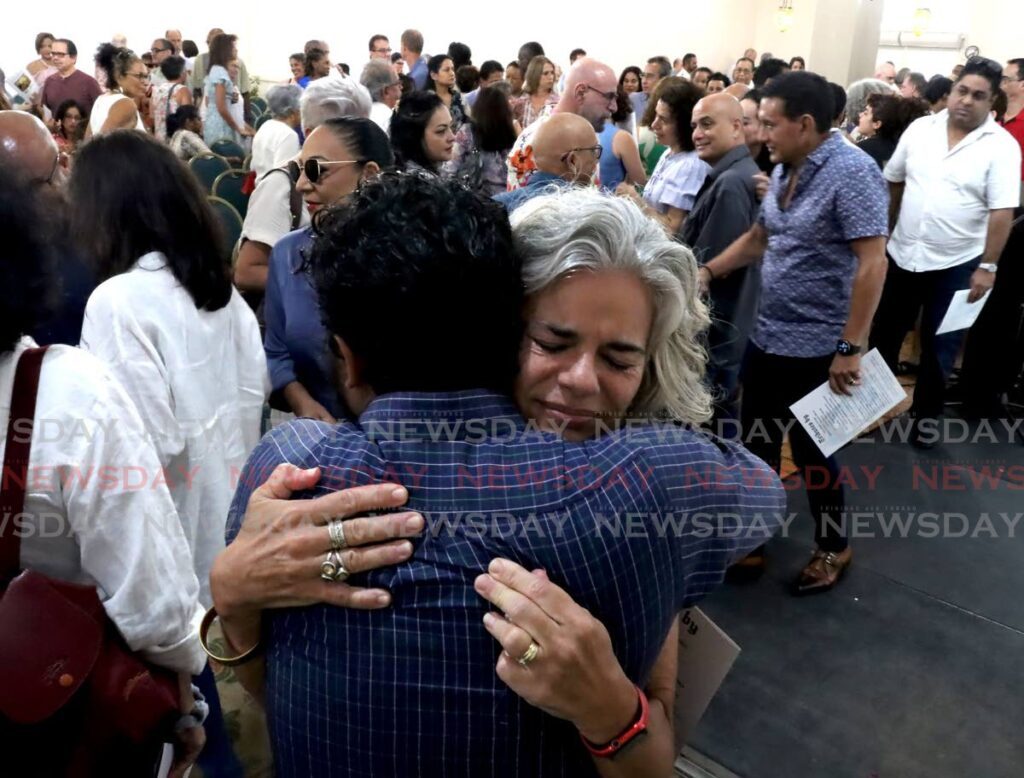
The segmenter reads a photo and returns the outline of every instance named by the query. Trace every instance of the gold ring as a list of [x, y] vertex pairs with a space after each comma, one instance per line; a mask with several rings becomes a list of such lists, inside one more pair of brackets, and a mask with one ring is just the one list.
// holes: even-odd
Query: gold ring
[[522, 655], [516, 660], [518, 664], [525, 668], [533, 661], [535, 660], [539, 653], [539, 647], [535, 642], [531, 641], [530, 645]]

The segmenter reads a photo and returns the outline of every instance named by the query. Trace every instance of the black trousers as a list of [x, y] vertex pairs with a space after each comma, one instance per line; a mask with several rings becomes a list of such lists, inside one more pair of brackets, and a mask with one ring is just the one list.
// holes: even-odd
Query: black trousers
[[820, 550], [838, 553], [844, 551], [848, 545], [843, 529], [844, 493], [838, 481], [839, 469], [834, 457], [825, 457], [792, 415], [789, 406], [828, 380], [828, 371], [835, 355], [809, 358], [780, 356], [767, 353], [751, 343], [748, 349], [744, 367], [741, 418], [745, 444], [751, 452], [762, 459], [778, 473], [781, 467], [781, 451], [787, 428], [794, 460], [804, 479], [811, 511], [816, 524], [815, 541]]
[[872, 347], [877, 347], [891, 369], [895, 371], [904, 338], [914, 325], [919, 311], [923, 309], [921, 323], [921, 355], [914, 395], [912, 411], [918, 417], [938, 418], [942, 414], [945, 398], [946, 385], [967, 330], [935, 335], [956, 291], [969, 288], [971, 277], [981, 257], [947, 269], [922, 272], [910, 272], [900, 268], [890, 257], [887, 275], [880, 303], [874, 319], [870, 340]]
[[1001, 395], [1010, 392], [1024, 365], [1024, 219], [1013, 228], [1001, 257], [993, 289], [978, 319], [968, 333], [960, 375], [965, 407], [981, 412], [990, 411], [998, 407]]

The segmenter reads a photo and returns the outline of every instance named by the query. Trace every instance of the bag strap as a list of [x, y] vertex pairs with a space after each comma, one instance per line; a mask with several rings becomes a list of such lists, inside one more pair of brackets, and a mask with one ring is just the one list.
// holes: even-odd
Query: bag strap
[[6, 440], [0, 490], [0, 580], [5, 585], [20, 572], [20, 537], [16, 534], [14, 517], [23, 512], [26, 490], [39, 380], [43, 358], [49, 346], [24, 350], [16, 366]]
[[297, 189], [291, 173], [285, 168], [277, 167], [269, 170], [265, 173], [260, 180], [262, 180], [277, 172], [284, 174], [288, 177], [290, 184], [289, 208], [291, 216], [291, 230], [297, 230], [301, 223], [301, 218], [303, 205], [302, 194]]

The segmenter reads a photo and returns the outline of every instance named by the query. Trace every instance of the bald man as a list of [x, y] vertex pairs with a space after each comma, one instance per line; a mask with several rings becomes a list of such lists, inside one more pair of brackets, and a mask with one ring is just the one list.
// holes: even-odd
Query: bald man
[[[718, 255], [751, 227], [758, 213], [754, 178], [760, 171], [747, 148], [741, 103], [732, 94], [719, 93], [703, 97], [696, 105], [692, 115], [694, 143], [698, 156], [712, 168], [683, 227], [680, 239], [690, 247], [701, 264]], [[716, 420], [737, 420], [739, 415], [738, 394], [740, 365], [754, 322], [759, 293], [760, 278], [757, 266], [750, 266], [725, 278], [713, 279], [709, 286], [713, 322], [708, 337], [708, 379], [714, 390]]]
[[[582, 57], [575, 62], [567, 74], [565, 89], [558, 103], [546, 114], [524, 129], [516, 141], [509, 156], [508, 167], [508, 189], [512, 191], [527, 184], [536, 170], [532, 156], [525, 151], [531, 146], [534, 135], [548, 118], [560, 114], [575, 114], [589, 122], [595, 133], [600, 133], [616, 108], [617, 75], [610, 67], [594, 59]], [[595, 172], [595, 184], [599, 183]]]
[[742, 100], [746, 93], [752, 89], [751, 85], [738, 82], [736, 82], [727, 87], [723, 91], [724, 93], [732, 96], [738, 100]]
[[590, 186], [597, 169], [600, 152], [597, 136], [591, 123], [579, 115], [568, 113], [554, 114], [538, 128], [526, 150], [537, 167], [527, 184], [515, 190], [496, 195], [495, 199], [503, 204], [510, 213], [529, 200], [544, 193], [552, 186], [563, 187], [573, 185]]
[[[55, 222], [47, 225], [48, 234], [55, 236], [66, 235], [67, 231], [62, 221], [66, 211], [61, 192], [67, 178], [60, 153], [52, 135], [38, 118], [24, 111], [0, 111], [0, 175], [12, 175], [24, 178], [26, 182], [37, 185], [44, 212]], [[48, 318], [30, 333], [37, 344], [44, 345], [58, 343], [75, 346], [79, 343], [86, 302], [95, 286], [92, 274], [71, 245], [60, 247], [61, 262], [57, 270], [61, 283], [53, 298]]]
[[181, 31], [176, 29], [167, 29], [164, 38], [170, 42], [174, 50], [174, 55], [181, 55], [183, 38]]

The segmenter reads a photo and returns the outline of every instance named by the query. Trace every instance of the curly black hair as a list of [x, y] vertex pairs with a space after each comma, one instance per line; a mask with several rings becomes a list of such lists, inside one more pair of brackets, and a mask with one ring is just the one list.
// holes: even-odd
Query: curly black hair
[[341, 338], [364, 363], [367, 383], [379, 394], [400, 391], [451, 391], [485, 388], [509, 393], [517, 370], [517, 356], [522, 330], [521, 311], [524, 297], [520, 261], [513, 247], [509, 223], [504, 208], [489, 199], [481, 198], [457, 182], [417, 173], [403, 174], [390, 172], [367, 184], [317, 218], [309, 264], [327, 331]]
[[47, 317], [52, 300], [49, 291], [55, 283], [53, 247], [45, 236], [51, 231], [44, 226], [43, 214], [33, 189], [16, 171], [0, 166], [0, 232], [4, 237], [4, 249], [0, 263], [0, 355], [11, 351], [22, 336], [30, 333]]

